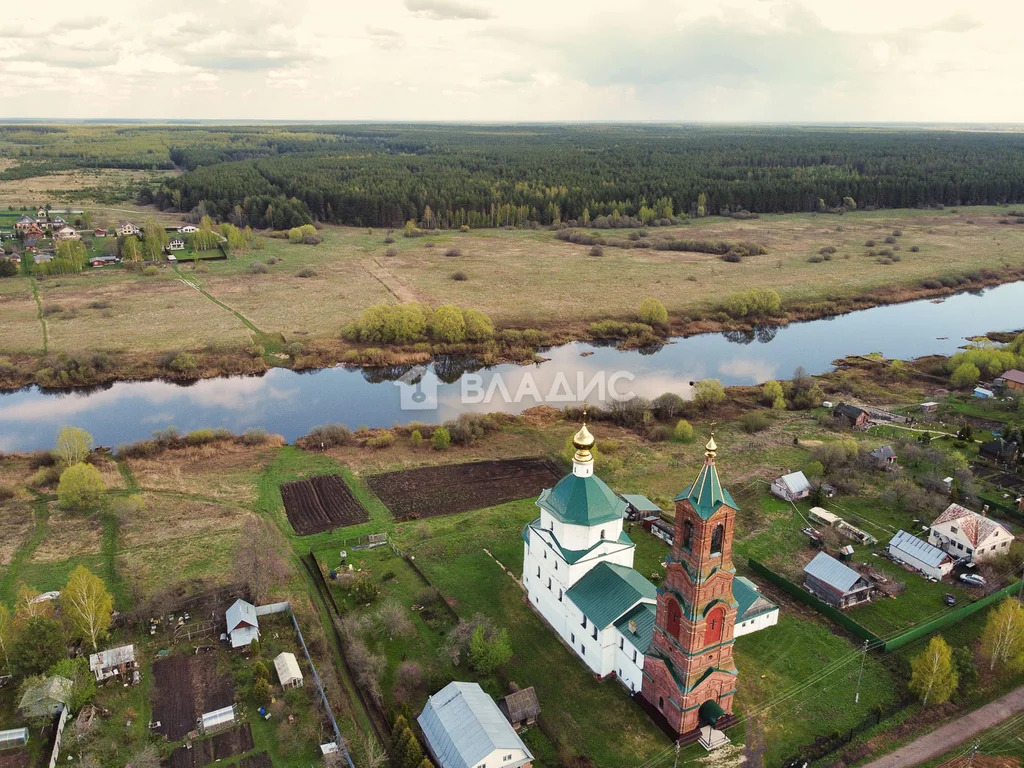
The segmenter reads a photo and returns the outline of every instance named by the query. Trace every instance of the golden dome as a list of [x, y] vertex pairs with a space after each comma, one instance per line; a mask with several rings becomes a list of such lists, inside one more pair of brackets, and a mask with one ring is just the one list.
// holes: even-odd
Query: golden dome
[[706, 456], [710, 458], [714, 458], [716, 454], [717, 450], [717, 445], [714, 439], [714, 433], [712, 432], [709, 440], [706, 446]]
[[584, 422], [579, 430], [573, 437], [573, 446], [580, 450], [588, 450], [593, 447], [595, 443], [595, 439], [588, 429], [586, 423]]

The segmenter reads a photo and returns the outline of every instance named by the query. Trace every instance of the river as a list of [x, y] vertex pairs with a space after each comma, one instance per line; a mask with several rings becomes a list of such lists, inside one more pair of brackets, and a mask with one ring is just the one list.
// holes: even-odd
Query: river
[[754, 384], [775, 378], [789, 378], [799, 365], [813, 374], [829, 371], [835, 358], [878, 351], [889, 358], [911, 359], [929, 354], [951, 354], [971, 336], [1024, 327], [1024, 281], [971, 293], [956, 294], [939, 302], [924, 300], [861, 310], [841, 316], [761, 330], [752, 334], [706, 334], [674, 340], [656, 350], [624, 351], [579, 341], [543, 351], [544, 362], [530, 366], [500, 365], [474, 371], [467, 361], [441, 360], [420, 371], [417, 385], [391, 380], [403, 371], [364, 370], [341, 367], [305, 373], [276, 368], [259, 377], [226, 377], [199, 381], [187, 386], [160, 381], [122, 382], [90, 392], [47, 392], [32, 388], [0, 395], [0, 451], [24, 451], [51, 447], [60, 426], [71, 423], [90, 432], [98, 445], [112, 446], [149, 437], [154, 430], [174, 426], [182, 431], [221, 426], [237, 433], [258, 426], [293, 441], [318, 424], [341, 422], [353, 428], [390, 426], [415, 421], [436, 423], [469, 411], [519, 412], [545, 401], [557, 407], [585, 398], [592, 402], [633, 394], [651, 398], [669, 391], [688, 396], [691, 381], [718, 377], [725, 385]]

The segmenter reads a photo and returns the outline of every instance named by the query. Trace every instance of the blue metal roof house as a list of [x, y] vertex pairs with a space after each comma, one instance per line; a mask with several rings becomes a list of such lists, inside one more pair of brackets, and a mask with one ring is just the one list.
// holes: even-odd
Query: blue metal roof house
[[870, 599], [871, 583], [857, 572], [824, 552], [819, 552], [815, 557], [804, 569], [804, 587], [822, 601], [840, 609], [844, 609]]
[[534, 758], [497, 705], [477, 683], [452, 682], [430, 697], [417, 720], [423, 732], [431, 757], [440, 768], [522, 768], [531, 764]]
[[888, 552], [894, 559], [932, 578], [941, 579], [950, 573], [954, 565], [954, 559], [943, 550], [903, 530], [899, 530], [889, 543]]

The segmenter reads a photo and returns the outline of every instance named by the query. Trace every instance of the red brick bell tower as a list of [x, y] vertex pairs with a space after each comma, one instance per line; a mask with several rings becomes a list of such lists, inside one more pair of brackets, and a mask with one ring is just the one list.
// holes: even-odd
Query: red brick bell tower
[[732, 594], [733, 566], [731, 558], [735, 516], [739, 508], [721, 484], [715, 463], [717, 449], [713, 434], [706, 447], [705, 461], [694, 483], [676, 497], [674, 542], [667, 564], [665, 582], [659, 590], [654, 638], [644, 660], [642, 695], [652, 708], [660, 712], [678, 735], [688, 734], [705, 725], [723, 726], [730, 720], [738, 673], [733, 660], [734, 625], [737, 606]]

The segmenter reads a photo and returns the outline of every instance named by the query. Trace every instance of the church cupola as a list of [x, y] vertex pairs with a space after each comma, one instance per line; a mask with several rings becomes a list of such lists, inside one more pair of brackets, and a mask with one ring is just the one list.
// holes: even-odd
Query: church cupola
[[573, 474], [579, 477], [589, 477], [593, 475], [594, 469], [594, 458], [592, 450], [595, 444], [595, 439], [588, 429], [586, 423], [586, 414], [585, 409], [582, 426], [573, 438], [573, 445], [576, 449], [573, 459]]

